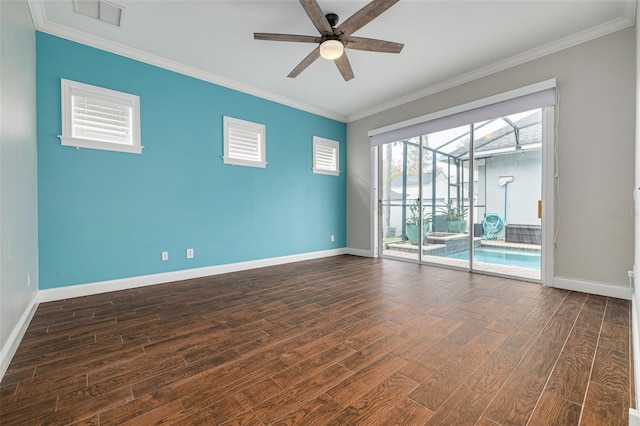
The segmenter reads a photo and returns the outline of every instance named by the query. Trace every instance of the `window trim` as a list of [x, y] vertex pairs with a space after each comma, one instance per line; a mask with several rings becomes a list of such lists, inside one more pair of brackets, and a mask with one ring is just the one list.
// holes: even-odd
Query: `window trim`
[[[144, 147], [141, 145], [140, 130], [140, 105], [139, 96], [65, 79], [61, 79], [62, 135], [60, 135], [61, 145], [79, 148], [85, 148], [130, 153], [141, 154]], [[73, 92], [81, 92], [94, 95], [99, 98], [108, 98], [117, 103], [131, 107], [131, 144], [101, 141], [93, 139], [74, 137], [72, 130], [73, 122], [72, 102]]]
[[[223, 155], [222, 159], [224, 164], [245, 166], [250, 167], [266, 168], [267, 163], [266, 158], [266, 125], [239, 119], [227, 116], [223, 116]], [[236, 158], [229, 155], [229, 127], [234, 125], [241, 128], [254, 131], [259, 134], [260, 140], [259, 153], [260, 157], [259, 161]]]
[[[316, 136], [313, 136], [313, 162], [312, 169], [314, 174], [320, 174], [336, 176], [340, 176], [340, 161], [339, 142], [337, 141], [324, 138]], [[335, 154], [335, 169], [331, 170], [319, 168], [317, 166], [317, 147], [320, 146], [328, 147], [334, 150]]]

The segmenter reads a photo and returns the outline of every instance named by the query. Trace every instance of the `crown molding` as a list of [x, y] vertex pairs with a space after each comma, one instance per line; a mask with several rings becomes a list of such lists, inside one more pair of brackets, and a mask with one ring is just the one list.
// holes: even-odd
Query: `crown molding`
[[29, 5], [36, 30], [45, 33], [59, 37], [155, 66], [211, 83], [277, 103], [341, 122], [346, 122], [346, 116], [292, 99], [230, 79], [139, 50], [52, 22], [47, 20], [43, 0], [28, 0]]
[[347, 116], [347, 122], [352, 122], [434, 94], [487, 76], [563, 50], [615, 32], [634, 25], [636, 4], [635, 0], [622, 2], [620, 17], [600, 25], [533, 49], [492, 64], [429, 86], [423, 89], [378, 105], [374, 107]]
[[620, 17], [603, 24], [497, 62], [426, 87], [422, 89], [349, 115], [340, 114], [298, 101], [230, 79], [151, 54], [80, 31], [48, 21], [46, 17], [43, 0], [28, 0], [29, 5], [36, 30], [116, 54], [231, 89], [341, 122], [349, 123], [434, 94], [493, 74], [624, 29], [635, 24], [636, 0], [623, 0], [620, 5]]

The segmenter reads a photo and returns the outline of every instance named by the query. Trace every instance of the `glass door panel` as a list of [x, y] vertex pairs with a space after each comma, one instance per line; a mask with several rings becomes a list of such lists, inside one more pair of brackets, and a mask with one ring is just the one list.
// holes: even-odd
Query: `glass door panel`
[[419, 168], [419, 146], [415, 139], [391, 143], [381, 146], [381, 178], [379, 208], [380, 208], [381, 254], [385, 256], [415, 260], [419, 261], [419, 248], [420, 240], [418, 236], [419, 200], [418, 172]]
[[469, 264], [468, 258], [455, 256], [461, 252], [468, 251], [469, 246], [468, 223], [468, 163], [460, 159], [460, 152], [468, 152], [470, 141], [470, 126], [467, 125], [422, 136], [424, 162], [422, 166], [423, 180], [422, 192], [425, 211], [425, 219], [429, 224], [422, 249], [422, 260], [426, 262], [468, 268]]
[[542, 182], [542, 109], [535, 110], [474, 124], [474, 197], [473, 258], [472, 269], [530, 279], [541, 280], [541, 220], [538, 216], [538, 202], [541, 198]]

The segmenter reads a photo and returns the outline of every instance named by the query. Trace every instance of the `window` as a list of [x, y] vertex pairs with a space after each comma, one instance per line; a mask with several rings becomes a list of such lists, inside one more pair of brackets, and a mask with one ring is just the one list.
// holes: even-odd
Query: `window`
[[229, 164], [256, 167], [266, 167], [266, 151], [265, 146], [266, 142], [265, 137], [266, 131], [264, 125], [224, 116], [223, 118], [224, 134], [224, 149], [223, 160], [225, 164]]
[[325, 174], [337, 176], [339, 175], [339, 142], [314, 136], [313, 139], [313, 172], [319, 174]]
[[61, 87], [62, 95], [62, 133], [60, 137], [62, 145], [140, 154], [143, 148], [140, 143], [139, 114], [139, 97], [137, 96], [90, 85], [62, 79]]

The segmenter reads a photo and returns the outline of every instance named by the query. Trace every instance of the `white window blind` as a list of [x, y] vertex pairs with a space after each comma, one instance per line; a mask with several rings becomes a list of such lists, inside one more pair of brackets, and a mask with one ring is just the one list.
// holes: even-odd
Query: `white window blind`
[[229, 164], [259, 167], [266, 167], [266, 160], [265, 156], [266, 148], [266, 132], [265, 125], [223, 116], [224, 136], [224, 149], [223, 160], [225, 164]]
[[522, 88], [448, 109], [381, 128], [369, 132], [371, 147], [377, 146], [387, 143], [399, 141], [451, 128], [504, 116], [533, 109], [555, 105], [556, 101], [556, 81], [553, 79]]
[[72, 95], [72, 109], [73, 113], [72, 124], [72, 136], [78, 138], [92, 139], [105, 142], [110, 142], [131, 145], [132, 141], [131, 123], [132, 107], [82, 94]]
[[313, 172], [320, 174], [339, 175], [339, 142], [314, 136], [313, 139]]
[[63, 133], [60, 137], [63, 145], [79, 147], [137, 153], [141, 153], [139, 125], [139, 97], [133, 95], [62, 79], [62, 103]]

